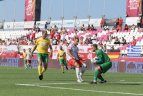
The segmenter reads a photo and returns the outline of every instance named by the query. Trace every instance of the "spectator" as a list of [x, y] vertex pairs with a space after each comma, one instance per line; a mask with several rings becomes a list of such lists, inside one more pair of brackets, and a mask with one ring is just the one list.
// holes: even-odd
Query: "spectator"
[[84, 24], [83, 24], [80, 29], [81, 31], [85, 31], [85, 27]]
[[124, 30], [127, 31], [129, 30], [129, 28], [127, 24], [125, 24]]
[[58, 31], [58, 28], [55, 24], [54, 26], [54, 30], [57, 31]]
[[91, 30], [94, 31], [96, 31], [96, 29], [92, 23], [91, 28]]
[[89, 31], [91, 31], [91, 28], [89, 23], [87, 29]]
[[118, 32], [122, 30], [121, 26], [119, 25], [116, 26], [116, 31]]
[[102, 17], [100, 24], [101, 28], [104, 28], [105, 22], [104, 18]]
[[117, 18], [116, 21], [116, 28], [119, 24], [119, 18]]
[[120, 42], [118, 38], [119, 37], [116, 37], [114, 43], [115, 44], [120, 44]]
[[122, 28], [123, 21], [122, 17], [120, 17], [119, 20], [119, 24]]
[[134, 31], [135, 31], [136, 27], [134, 24], [129, 28]]
[[137, 20], [137, 27], [140, 28], [141, 26], [141, 18], [140, 16]]
[[54, 39], [53, 38], [55, 34], [55, 33], [54, 29], [51, 29], [50, 32], [50, 39]]
[[58, 41], [54, 36], [52, 40], [52, 45], [58, 45]]
[[136, 40], [134, 36], [133, 35], [133, 39], [131, 43], [132, 46], [135, 46], [137, 41]]
[[58, 31], [56, 34], [56, 38], [59, 42], [61, 39], [61, 35]]
[[11, 42], [9, 38], [6, 43], [6, 45], [11, 45]]
[[49, 24], [47, 21], [45, 24], [45, 29], [47, 29]]
[[126, 44], [126, 41], [124, 37], [122, 37], [120, 43], [120, 44], [124, 44], [122, 45]]

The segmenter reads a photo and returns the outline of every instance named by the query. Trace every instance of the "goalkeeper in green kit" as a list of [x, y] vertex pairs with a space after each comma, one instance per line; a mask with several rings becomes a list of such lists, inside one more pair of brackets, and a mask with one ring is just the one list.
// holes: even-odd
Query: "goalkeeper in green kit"
[[100, 83], [106, 83], [107, 81], [103, 78], [101, 74], [104, 73], [105, 73], [112, 67], [112, 63], [110, 59], [106, 53], [105, 53], [100, 49], [97, 48], [99, 47], [95, 44], [93, 44], [92, 47], [92, 51], [95, 52], [95, 53], [97, 57], [97, 59], [95, 58], [92, 59], [91, 62], [92, 63], [96, 64], [95, 65], [94, 79], [93, 80], [91, 83], [92, 84], [97, 84], [97, 79], [100, 79], [101, 80]]

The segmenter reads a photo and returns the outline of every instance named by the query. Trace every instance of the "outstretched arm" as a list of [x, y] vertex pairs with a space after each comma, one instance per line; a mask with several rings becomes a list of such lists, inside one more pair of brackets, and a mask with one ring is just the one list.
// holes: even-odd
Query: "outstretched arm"
[[37, 46], [36, 44], [33, 48], [31, 53], [32, 53], [33, 56], [33, 52], [36, 50]]
[[49, 57], [50, 56], [52, 59], [53, 50], [51, 44], [49, 45], [50, 51]]

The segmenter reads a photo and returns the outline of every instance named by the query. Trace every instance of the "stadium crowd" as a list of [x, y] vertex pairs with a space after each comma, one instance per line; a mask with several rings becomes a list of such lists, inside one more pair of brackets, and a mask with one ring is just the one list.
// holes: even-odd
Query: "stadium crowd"
[[[52, 43], [52, 45], [65, 44], [67, 45], [71, 43], [72, 42], [74, 37], [79, 37], [79, 44], [82, 45], [95, 44], [99, 44], [102, 48], [106, 50], [106, 45], [109, 44], [123, 44], [121, 45], [129, 44], [136, 45], [137, 39], [135, 36], [132, 36], [132, 40], [131, 40], [127, 42], [127, 37], [126, 39], [123, 35], [122, 37], [118, 36], [114, 36], [113, 34], [121, 32], [121, 33], [130, 32], [139, 32], [141, 31], [140, 26], [134, 26], [136, 25], [128, 26], [127, 24], [123, 25], [123, 20], [120, 16], [120, 18], [117, 18], [114, 26], [112, 27], [107, 26], [106, 22], [105, 21], [103, 17], [100, 23], [101, 27], [99, 28], [94, 27], [94, 25], [93, 24], [86, 26], [84, 24], [80, 27], [75, 26], [73, 29], [64, 28], [59, 28], [55, 25], [49, 28], [47, 26], [47, 22], [45, 25], [45, 30], [47, 30], [48, 36], [50, 39]], [[38, 35], [43, 31], [39, 28], [34, 27], [32, 30], [27, 30], [30, 32], [24, 36], [19, 37], [21, 38], [12, 39], [2, 40], [0, 38], [0, 45], [33, 45], [36, 39], [42, 35]], [[113, 49], [114, 49], [114, 46], [110, 47]], [[123, 27], [124, 25], [124, 29]]]

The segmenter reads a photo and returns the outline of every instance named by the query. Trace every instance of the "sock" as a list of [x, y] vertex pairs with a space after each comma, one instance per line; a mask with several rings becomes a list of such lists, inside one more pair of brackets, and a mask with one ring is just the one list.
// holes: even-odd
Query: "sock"
[[68, 70], [67, 64], [66, 66], [65, 64], [66, 70]]
[[80, 71], [79, 68], [76, 68], [76, 76], [78, 80], [79, 78]]
[[95, 70], [94, 75], [94, 79], [96, 82], [99, 74], [100, 74], [99, 70]]
[[38, 68], [38, 74], [41, 75], [42, 73], [42, 66], [39, 65]]
[[104, 77], [103, 79], [102, 75], [98, 75], [98, 79], [101, 79], [99, 80], [104, 81]]
[[83, 69], [79, 68], [79, 78], [82, 82], [83, 81], [82, 76], [83, 75], [82, 70]]
[[42, 67], [42, 73], [40, 74], [42, 74], [46, 71], [44, 67]]
[[84, 64], [81, 68], [81, 73], [83, 74], [86, 70], [86, 66]]
[[25, 64], [25, 68], [27, 69], [27, 64]]
[[61, 66], [62, 73], [64, 73], [64, 66]]
[[30, 67], [28, 62], [27, 67], [28, 69]]

